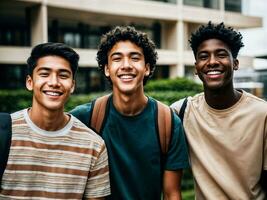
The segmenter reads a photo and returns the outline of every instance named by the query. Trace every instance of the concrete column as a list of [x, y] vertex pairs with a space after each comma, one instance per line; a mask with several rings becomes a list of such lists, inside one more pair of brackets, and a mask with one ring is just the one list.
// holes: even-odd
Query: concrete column
[[184, 22], [182, 20], [178, 20], [177, 25], [177, 30], [178, 46], [177, 50], [178, 54], [177, 73], [176, 76], [183, 77], [184, 75], [184, 57], [185, 41], [186, 43], [185, 38], [186, 40], [185, 33]]
[[31, 7], [31, 45], [33, 46], [40, 43], [47, 42], [48, 40], [48, 20], [47, 7], [43, 2], [43, 4]]
[[219, 0], [219, 7], [221, 19], [221, 21], [224, 21], [225, 7], [225, 0]]

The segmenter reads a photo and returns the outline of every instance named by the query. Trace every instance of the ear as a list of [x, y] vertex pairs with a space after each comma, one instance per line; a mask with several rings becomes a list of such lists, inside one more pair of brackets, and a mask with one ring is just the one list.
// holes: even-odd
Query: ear
[[198, 72], [196, 68], [196, 61], [194, 64], [195, 66], [194, 71], [194, 75], [198, 75]]
[[236, 70], [238, 70], [239, 67], [239, 63], [238, 59], [234, 59], [233, 65], [233, 69]]
[[71, 91], [71, 95], [74, 91], [75, 89], [75, 84], [76, 84], [75, 80], [73, 80], [71, 89], [70, 93]]
[[149, 76], [150, 72], [151, 72], [150, 68], [150, 64], [148, 62], [145, 66], [145, 76]]
[[104, 68], [104, 72], [106, 77], [109, 77], [110, 76], [109, 69], [107, 65], [107, 63]]
[[33, 89], [33, 80], [31, 76], [29, 75], [27, 75], [26, 80], [26, 88], [30, 91], [34, 90]]

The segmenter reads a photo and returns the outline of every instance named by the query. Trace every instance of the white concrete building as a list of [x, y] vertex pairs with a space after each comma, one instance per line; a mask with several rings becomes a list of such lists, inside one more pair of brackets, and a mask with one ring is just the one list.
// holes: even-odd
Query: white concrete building
[[[173, 77], [180, 76], [191, 76], [193, 67], [194, 59], [191, 50], [188, 45], [188, 41], [191, 32], [195, 30], [199, 25], [207, 23], [210, 20], [215, 23], [225, 22], [226, 26], [231, 26], [238, 29], [261, 27], [263, 18], [242, 14], [242, 0], [157, 0], [59, 0], [0, 0], [0, 66], [1, 70], [0, 81], [0, 88], [17, 88], [24, 85], [25, 65], [26, 60], [30, 53], [32, 47], [38, 43], [50, 41], [53, 42], [64, 42], [75, 48], [81, 57], [80, 62], [80, 72], [78, 75], [78, 91], [85, 92], [105, 89], [103, 78], [96, 69], [97, 65], [95, 58], [97, 46], [101, 35], [112, 28], [117, 25], [134, 25], [136, 28], [147, 32], [155, 42], [157, 46], [159, 55], [158, 65], [155, 78]], [[239, 58], [241, 67], [251, 67], [253, 64], [253, 58], [249, 56], [240, 56]], [[11, 78], [15, 81], [8, 82]]]

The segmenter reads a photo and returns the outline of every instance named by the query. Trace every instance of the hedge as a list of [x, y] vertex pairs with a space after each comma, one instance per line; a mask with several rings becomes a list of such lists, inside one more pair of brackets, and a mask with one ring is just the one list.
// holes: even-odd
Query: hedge
[[[197, 93], [202, 91], [202, 86], [194, 82], [184, 78], [178, 78], [174, 79], [150, 80], [145, 87], [146, 94], [169, 105], [179, 99], [183, 98], [187, 96], [191, 96]], [[0, 112], [8, 112], [10, 113], [31, 106], [32, 97], [32, 93], [26, 90], [0, 90]], [[74, 108], [75, 106], [86, 103], [91, 101], [97, 97], [109, 92], [98, 92], [100, 93], [81, 94], [77, 95], [72, 95], [65, 106], [65, 110], [68, 111]]]

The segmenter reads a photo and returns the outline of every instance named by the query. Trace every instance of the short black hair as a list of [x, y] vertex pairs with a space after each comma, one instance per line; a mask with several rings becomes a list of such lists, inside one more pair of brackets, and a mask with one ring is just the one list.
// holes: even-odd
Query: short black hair
[[73, 49], [65, 44], [61, 43], [55, 43], [49, 42], [47, 43], [42, 43], [37, 45], [32, 49], [30, 57], [27, 59], [28, 71], [28, 75], [32, 76], [34, 68], [36, 67], [38, 60], [39, 59], [46, 56], [58, 56], [63, 58], [67, 60], [70, 64], [74, 79], [76, 72], [78, 68], [79, 56]]
[[216, 25], [209, 21], [209, 23], [205, 25], [200, 26], [195, 32], [191, 34], [191, 38], [189, 41], [191, 47], [193, 51], [195, 58], [197, 53], [198, 48], [203, 41], [210, 39], [218, 39], [222, 41], [227, 44], [231, 51], [233, 58], [237, 58], [240, 48], [244, 46], [242, 39], [243, 38], [240, 32], [235, 31], [232, 27], [225, 27], [224, 23], [222, 21], [220, 24]]
[[[144, 54], [145, 62], [150, 64], [150, 72], [149, 76], [144, 78], [143, 85], [147, 82], [148, 78], [152, 76], [156, 66], [156, 62], [158, 58], [157, 52], [156, 51], [156, 47], [153, 41], [148, 37], [146, 33], [136, 30], [134, 27], [130, 26], [117, 26], [112, 30], [108, 32], [102, 36], [100, 44], [98, 48], [97, 56], [96, 61], [97, 59], [99, 69], [104, 73], [106, 63], [107, 65], [108, 63], [108, 54], [115, 44], [120, 41], [124, 41], [128, 40], [132, 42], [141, 48], [142, 48]], [[110, 77], [107, 77], [109, 81], [110, 81]]]

